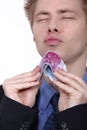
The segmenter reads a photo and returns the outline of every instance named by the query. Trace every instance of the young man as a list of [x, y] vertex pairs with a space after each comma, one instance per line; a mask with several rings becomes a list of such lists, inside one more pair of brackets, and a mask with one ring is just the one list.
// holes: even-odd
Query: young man
[[[53, 51], [57, 53], [63, 59], [65, 64], [67, 68], [67, 72], [63, 70], [59, 70], [54, 72], [55, 77], [60, 80], [53, 80], [52, 83], [54, 86], [47, 83], [45, 80], [41, 81], [38, 80], [41, 75], [39, 65], [33, 71], [21, 74], [5, 81], [3, 85], [3, 89], [1, 94], [0, 115], [0, 129], [3, 130], [43, 130], [86, 130], [87, 128], [87, 83], [87, 72], [86, 68], [87, 48], [87, 15], [86, 17], [87, 11], [87, 1], [83, 0], [71, 0], [73, 1], [67, 0], [27, 0], [25, 8], [26, 12], [30, 21], [31, 27], [36, 45], [37, 49], [41, 56], [48, 51]], [[51, 98], [56, 94], [58, 94], [57, 104], [56, 102], [57, 107], [53, 106], [57, 109], [57, 113], [51, 118], [52, 113], [55, 113], [51, 103]], [[3, 98], [2, 99], [2, 94], [3, 94]], [[3, 93], [4, 89], [4, 94]]]

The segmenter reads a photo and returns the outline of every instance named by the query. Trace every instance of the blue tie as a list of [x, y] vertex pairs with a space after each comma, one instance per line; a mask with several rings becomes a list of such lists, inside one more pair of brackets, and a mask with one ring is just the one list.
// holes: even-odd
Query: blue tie
[[45, 125], [43, 130], [58, 130], [57, 127], [56, 117], [55, 116], [58, 112], [58, 94], [55, 94], [52, 98], [50, 102], [52, 104], [53, 110], [52, 114], [50, 115]]

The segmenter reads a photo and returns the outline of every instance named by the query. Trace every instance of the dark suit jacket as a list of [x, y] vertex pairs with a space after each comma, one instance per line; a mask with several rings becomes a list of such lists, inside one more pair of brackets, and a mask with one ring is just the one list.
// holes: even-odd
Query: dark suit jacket
[[[19, 103], [5, 96], [1, 85], [0, 87], [0, 130], [37, 130], [38, 120], [38, 112], [36, 103], [35, 106], [32, 108], [30, 108]], [[84, 105], [79, 105], [66, 110], [61, 112], [57, 115], [57, 119], [58, 125], [59, 126], [58, 130], [87, 130], [87, 104], [82, 104]]]

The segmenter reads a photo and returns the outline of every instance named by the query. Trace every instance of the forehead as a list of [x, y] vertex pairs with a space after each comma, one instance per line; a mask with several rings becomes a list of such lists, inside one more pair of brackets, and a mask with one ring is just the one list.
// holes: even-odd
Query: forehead
[[36, 8], [35, 13], [36, 13], [41, 10], [44, 11], [52, 11], [66, 9], [73, 10], [77, 10], [81, 11], [82, 7], [82, 1], [80, 0], [38, 0], [36, 6]]

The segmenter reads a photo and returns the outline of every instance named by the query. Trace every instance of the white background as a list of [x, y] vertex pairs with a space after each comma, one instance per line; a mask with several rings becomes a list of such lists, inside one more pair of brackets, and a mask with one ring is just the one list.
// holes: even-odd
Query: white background
[[23, 7], [24, 5], [24, 0], [0, 0], [0, 84], [2, 84], [5, 79], [12, 77], [19, 74], [20, 73], [26, 72], [31, 70], [38, 64], [39, 64], [41, 58], [38, 53], [36, 49], [35, 43], [33, 41], [33, 36], [30, 28], [29, 23], [25, 15]]

